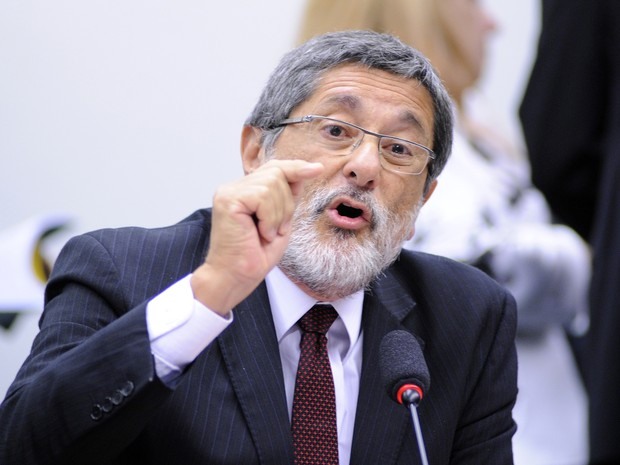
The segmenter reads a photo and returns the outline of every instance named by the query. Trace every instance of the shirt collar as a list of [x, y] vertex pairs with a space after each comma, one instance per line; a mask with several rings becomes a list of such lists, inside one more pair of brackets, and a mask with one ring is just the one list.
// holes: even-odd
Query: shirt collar
[[[276, 266], [268, 274], [265, 279], [278, 342], [290, 331], [297, 322], [318, 300], [306, 294]], [[359, 337], [361, 326], [364, 291], [360, 290], [350, 295], [332, 302], [327, 302], [335, 308], [343, 322], [349, 338], [350, 348], [354, 345]]]

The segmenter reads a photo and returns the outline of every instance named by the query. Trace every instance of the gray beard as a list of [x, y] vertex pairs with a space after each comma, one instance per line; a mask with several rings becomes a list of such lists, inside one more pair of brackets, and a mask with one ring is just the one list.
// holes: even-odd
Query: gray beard
[[[419, 206], [407, 214], [397, 215], [378, 204], [374, 196], [369, 192], [349, 187], [331, 191], [326, 188], [321, 188], [313, 192], [312, 198], [302, 200], [296, 209], [293, 219], [292, 232], [288, 246], [280, 262], [279, 266], [291, 280], [306, 286], [315, 294], [327, 300], [335, 300], [352, 294], [369, 286], [374, 279], [396, 260], [412, 224], [417, 216]], [[341, 195], [346, 195], [364, 203], [371, 209], [372, 216], [371, 235], [360, 240], [355, 230], [347, 230], [333, 227], [329, 234], [320, 235], [315, 225], [317, 220], [334, 198]]]

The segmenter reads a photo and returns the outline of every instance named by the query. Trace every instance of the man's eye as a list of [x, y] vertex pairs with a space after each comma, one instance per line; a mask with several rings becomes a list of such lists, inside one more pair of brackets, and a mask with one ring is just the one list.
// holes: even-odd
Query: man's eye
[[331, 125], [327, 127], [326, 126], [326, 130], [329, 135], [333, 137], [340, 137], [345, 135], [345, 132], [343, 128], [337, 125]]
[[386, 152], [392, 155], [401, 157], [405, 157], [412, 156], [411, 150], [405, 144], [397, 143], [392, 143], [385, 148]]

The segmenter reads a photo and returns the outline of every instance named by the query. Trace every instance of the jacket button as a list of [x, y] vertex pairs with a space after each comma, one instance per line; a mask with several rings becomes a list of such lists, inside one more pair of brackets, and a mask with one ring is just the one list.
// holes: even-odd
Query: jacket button
[[101, 406], [101, 410], [102, 408], [103, 412], [108, 413], [114, 408], [114, 405], [112, 401], [111, 397], [106, 397], [102, 403]]
[[126, 381], [126, 383], [121, 387], [120, 392], [124, 397], [127, 397], [131, 395], [134, 389], [134, 383], [130, 381]]
[[103, 416], [103, 411], [101, 405], [97, 404], [94, 404], [92, 408], [90, 416], [92, 420], [96, 421], [100, 420]]
[[120, 390], [116, 390], [111, 396], [110, 399], [113, 405], [117, 406], [123, 402], [124, 398]]

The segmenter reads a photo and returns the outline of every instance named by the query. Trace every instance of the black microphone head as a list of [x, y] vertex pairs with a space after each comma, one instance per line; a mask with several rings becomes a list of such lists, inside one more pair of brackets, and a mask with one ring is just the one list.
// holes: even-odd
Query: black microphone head
[[380, 348], [380, 367], [384, 384], [390, 397], [400, 403], [398, 392], [401, 387], [407, 384], [413, 384], [423, 391], [420, 396], [425, 395], [430, 386], [430, 375], [419, 343], [413, 334], [403, 330], [393, 330], [383, 338]]

